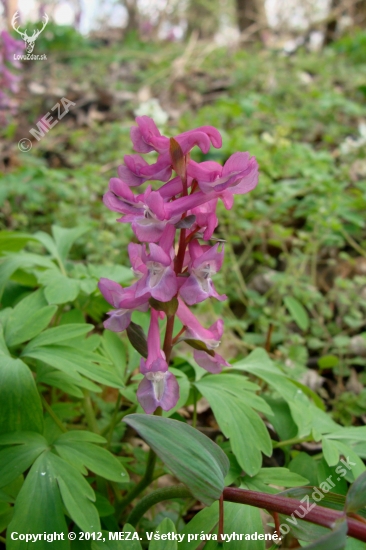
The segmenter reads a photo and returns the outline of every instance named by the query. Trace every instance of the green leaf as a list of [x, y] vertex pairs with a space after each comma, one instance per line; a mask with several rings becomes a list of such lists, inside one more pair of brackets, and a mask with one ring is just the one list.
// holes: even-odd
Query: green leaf
[[105, 351], [107, 357], [111, 360], [120, 376], [122, 380], [125, 375], [127, 364], [126, 352], [125, 345], [117, 334], [109, 330], [105, 330], [103, 334], [102, 343], [103, 350]]
[[80, 323], [69, 324], [48, 329], [33, 339], [27, 344], [25, 350], [30, 350], [42, 346], [64, 342], [69, 346], [69, 340], [80, 337], [93, 330], [94, 326], [90, 324]]
[[[260, 511], [258, 508], [240, 504], [232, 503], [224, 503], [224, 516], [225, 520], [224, 527], [224, 532], [229, 536], [235, 533], [243, 533], [243, 537], [247, 534], [251, 534], [255, 533], [263, 535], [264, 531]], [[234, 540], [234, 537], [230, 542], [228, 541], [224, 542], [222, 546], [224, 549], [233, 550], [265, 550], [265, 540]], [[217, 544], [207, 545], [207, 550], [210, 548], [220, 548], [220, 544], [216, 543]]]
[[12, 347], [35, 337], [43, 330], [47, 327], [57, 309], [55, 306], [48, 306], [41, 289], [28, 296], [18, 303], [9, 316], [6, 322], [5, 329], [5, 339], [8, 347]]
[[113, 366], [97, 364], [95, 363], [109, 363], [109, 360], [102, 355], [84, 350], [79, 344], [79, 349], [58, 344], [46, 346], [24, 351], [22, 355], [40, 360], [53, 367], [69, 374], [78, 380], [78, 372], [97, 382], [114, 387], [119, 388], [124, 386], [123, 382], [119, 377], [116, 370]]
[[129, 340], [131, 344], [142, 357], [147, 358], [147, 341], [146, 336], [141, 326], [133, 322], [132, 321], [128, 327], [127, 326], [126, 332]]
[[[30, 543], [27, 544], [23, 541], [11, 539], [11, 533], [15, 532], [19, 533], [40, 534], [46, 533], [50, 535], [54, 533], [63, 534], [63, 540], [57, 540], [54, 544], [58, 550], [69, 550], [69, 542], [67, 536], [68, 531], [64, 516], [62, 503], [54, 471], [50, 463], [48, 453], [43, 453], [34, 463], [18, 495], [14, 508], [14, 515], [7, 531], [7, 550], [23, 550], [30, 547]], [[49, 550], [50, 542], [46, 540], [40, 540], [32, 543], [31, 548], [35, 550]]]
[[324, 458], [329, 466], [334, 466], [338, 463], [339, 459], [339, 451], [336, 445], [330, 440], [325, 437], [322, 440], [322, 444], [323, 454]]
[[203, 542], [199, 540], [192, 540], [188, 541], [188, 535], [199, 535], [203, 532], [205, 534], [210, 533], [218, 523], [219, 515], [219, 509], [218, 502], [214, 502], [210, 507], [205, 508], [196, 514], [190, 522], [185, 526], [181, 532], [184, 537], [183, 541], [179, 545], [179, 550], [196, 550]]
[[258, 348], [247, 357], [232, 365], [232, 369], [248, 372], [264, 380], [280, 394], [288, 404], [294, 421], [298, 427], [297, 437], [303, 437], [309, 435], [315, 422], [326, 418], [327, 424], [332, 426], [332, 429], [338, 425], [325, 414], [321, 415], [321, 411], [317, 408], [315, 417], [312, 412], [311, 403], [302, 390], [297, 387], [273, 362], [268, 356], [265, 350]]
[[121, 482], [128, 482], [129, 478], [125, 469], [116, 457], [115, 457], [107, 450], [87, 442], [71, 441], [67, 437], [68, 433], [61, 435], [54, 443], [56, 450], [61, 457], [81, 470], [84, 466], [96, 474], [112, 481]]
[[170, 518], [166, 518], [157, 526], [156, 531], [159, 535], [160, 539], [156, 540], [153, 538], [149, 545], [149, 550], [178, 550], [178, 544], [176, 540], [163, 540], [162, 536], [172, 533], [176, 534], [176, 529], [174, 524]]
[[[17, 446], [6, 448], [0, 451], [0, 487], [5, 487], [31, 466], [40, 454], [47, 449], [48, 445], [46, 440], [38, 434], [28, 432], [29, 440]], [[0, 445], [6, 444], [4, 441], [4, 437], [0, 437], [1, 440]], [[19, 443], [19, 440], [15, 439], [15, 443]]]
[[86, 226], [81, 226], [70, 229], [61, 227], [53, 224], [52, 228], [52, 232], [60, 258], [64, 262], [68, 255], [71, 248], [77, 239], [90, 230], [90, 228]]
[[289, 312], [293, 319], [301, 330], [307, 331], [309, 327], [309, 317], [307, 312], [303, 306], [298, 300], [291, 296], [287, 296], [284, 298], [284, 302]]
[[51, 304], [62, 304], [75, 301], [80, 291], [80, 281], [68, 277], [56, 270], [48, 270], [47, 272], [43, 273], [39, 280], [45, 286], [44, 293], [48, 303]]
[[343, 520], [339, 522], [337, 527], [328, 534], [325, 535], [318, 540], [308, 546], [304, 547], [307, 550], [342, 550], [345, 548], [347, 541], [347, 521]]
[[286, 487], [295, 487], [308, 484], [309, 480], [302, 476], [296, 473], [291, 472], [289, 469], [280, 467], [274, 467], [270, 468], [262, 468], [256, 475], [252, 480], [258, 480], [266, 484], [269, 484]]
[[339, 363], [339, 358], [333, 355], [325, 355], [318, 359], [318, 365], [320, 369], [323, 369], [332, 368], [338, 365]]
[[[209, 402], [218, 423], [223, 433], [230, 441], [232, 450], [240, 465], [249, 475], [253, 476], [260, 470], [262, 463], [262, 452], [268, 456], [272, 455], [272, 445], [268, 431], [259, 415], [244, 402], [249, 392], [240, 391], [240, 381], [236, 375], [232, 381], [227, 382], [230, 375], [204, 376], [200, 381], [195, 384], [199, 391]], [[237, 378], [238, 390], [235, 392], [234, 385]], [[220, 377], [223, 376], [224, 382], [220, 387]], [[228, 384], [230, 389], [228, 392]]]
[[162, 311], [168, 316], [176, 315], [175, 314], [178, 308], [178, 301], [176, 297], [174, 297], [168, 302], [162, 302], [152, 297], [149, 300], [149, 302], [151, 307], [158, 311]]
[[7, 282], [11, 277], [15, 271], [20, 268], [20, 267], [24, 269], [29, 267], [38, 266], [36, 265], [48, 268], [54, 267], [53, 262], [49, 259], [39, 255], [34, 254], [30, 254], [23, 251], [18, 254], [12, 254], [8, 256], [1, 259], [0, 268], [0, 298]]
[[10, 353], [8, 349], [5, 341], [3, 327], [1, 323], [0, 325], [0, 356], [10, 356]]
[[357, 512], [361, 508], [366, 507], [366, 472], [365, 472], [359, 476], [351, 486], [347, 494], [346, 499], [346, 504], [345, 509], [347, 513], [352, 512]]
[[105, 438], [98, 434], [84, 430], [70, 430], [63, 434], [62, 434], [61, 438], [62, 442], [66, 442], [70, 443], [77, 442], [86, 442], [99, 444], [104, 444], [107, 442]]
[[38, 393], [34, 379], [28, 367], [19, 359], [14, 359], [10, 357], [2, 357], [0, 371], [0, 434], [3, 433], [17, 431], [33, 431], [43, 433], [43, 411], [39, 394]]
[[0, 250], [2, 254], [5, 252], [17, 252], [23, 249], [26, 244], [31, 240], [35, 240], [33, 236], [29, 234], [21, 232], [15, 231], [10, 231], [2, 230], [0, 233]]
[[157, 454], [165, 464], [179, 480], [186, 484], [194, 496], [205, 504], [209, 505], [221, 495], [224, 485], [224, 478], [228, 471], [229, 465], [227, 457], [217, 445], [197, 430], [186, 424], [175, 420], [154, 416], [149, 416], [141, 414], [133, 414], [125, 417], [124, 422], [133, 427]]
[[53, 454], [49, 454], [49, 460], [55, 472], [62, 499], [69, 516], [79, 527], [83, 532], [97, 532], [101, 530], [99, 516], [96, 508], [91, 501], [95, 502], [95, 495], [93, 489], [76, 468], [61, 458]]

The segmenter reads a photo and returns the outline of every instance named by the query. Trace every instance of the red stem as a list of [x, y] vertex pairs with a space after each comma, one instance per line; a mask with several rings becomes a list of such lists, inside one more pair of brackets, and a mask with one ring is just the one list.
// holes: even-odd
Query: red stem
[[[229, 487], [224, 489], [223, 494], [224, 501], [246, 504], [260, 508], [266, 509], [270, 512], [275, 512], [290, 515], [302, 506], [306, 509], [306, 504], [294, 499], [277, 495], [271, 495], [243, 489]], [[333, 529], [335, 521], [345, 517], [345, 513], [316, 505], [303, 517], [299, 519]], [[366, 542], [366, 525], [354, 519], [347, 517], [348, 529], [348, 535], [362, 541]]]

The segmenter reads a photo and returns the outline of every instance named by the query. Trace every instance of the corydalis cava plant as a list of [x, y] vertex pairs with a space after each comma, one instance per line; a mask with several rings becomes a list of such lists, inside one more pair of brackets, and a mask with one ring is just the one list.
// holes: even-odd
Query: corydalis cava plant
[[[138, 388], [137, 397], [146, 413], [153, 413], [158, 406], [167, 411], [175, 406], [179, 397], [179, 384], [169, 369], [169, 361], [173, 345], [183, 339], [194, 348], [194, 358], [199, 365], [211, 373], [219, 373], [228, 363], [217, 351], [223, 332], [223, 321], [219, 320], [208, 328], [203, 327], [191, 310], [191, 306], [210, 298], [225, 300], [226, 296], [217, 294], [212, 278], [222, 266], [224, 253], [222, 244], [208, 244], [218, 223], [216, 212], [218, 200], [222, 200], [226, 209], [232, 209], [235, 194], [244, 194], [254, 189], [258, 181], [258, 166], [256, 160], [246, 152], [233, 153], [223, 166], [213, 161], [197, 163], [190, 159], [190, 152], [196, 145], [206, 154], [212, 146], [220, 149], [223, 139], [217, 129], [211, 126], [203, 126], [169, 139], [161, 134], [152, 119], [146, 116], [136, 117], [137, 126], [131, 127], [131, 138], [135, 151], [141, 153], [158, 152], [157, 162], [150, 164], [138, 154], [124, 156], [124, 164], [118, 168], [118, 178], [111, 178], [108, 191], [104, 196], [104, 203], [111, 210], [122, 215], [116, 221], [130, 224], [140, 244], [129, 243], [128, 252], [136, 282], [127, 288], [122, 288], [118, 283], [104, 278], [100, 280], [99, 287], [104, 297], [115, 309], [108, 313], [109, 317], [104, 324], [105, 328], [118, 332], [129, 328], [133, 311], [150, 311], [150, 326], [147, 338], [147, 356], [141, 359], [140, 370], [144, 377]], [[164, 345], [160, 343], [159, 320], [166, 320]], [[174, 316], [181, 321], [184, 329], [174, 336]], [[146, 183], [145, 190], [136, 193], [132, 190]], [[163, 182], [158, 189], [152, 187], [150, 181]]]

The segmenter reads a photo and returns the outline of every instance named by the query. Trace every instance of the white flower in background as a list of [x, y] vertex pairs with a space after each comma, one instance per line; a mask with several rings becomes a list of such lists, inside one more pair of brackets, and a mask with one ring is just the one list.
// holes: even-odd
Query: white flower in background
[[360, 122], [358, 128], [359, 133], [359, 137], [355, 139], [351, 137], [347, 137], [344, 142], [340, 146], [341, 154], [347, 155], [353, 151], [360, 149], [362, 147], [366, 146], [366, 122]]
[[137, 116], [142, 116], [146, 115], [154, 119], [155, 123], [159, 126], [161, 125], [165, 125], [169, 117], [168, 113], [162, 109], [158, 99], [152, 98], [141, 103], [137, 109], [133, 112]]

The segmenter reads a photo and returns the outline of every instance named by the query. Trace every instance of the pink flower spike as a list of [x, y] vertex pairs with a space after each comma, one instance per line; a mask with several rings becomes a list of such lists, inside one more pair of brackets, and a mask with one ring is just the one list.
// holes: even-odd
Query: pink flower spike
[[223, 261], [224, 251], [218, 252], [219, 242], [205, 252], [196, 239], [189, 244], [189, 250], [192, 261], [188, 268], [190, 275], [181, 287], [179, 293], [188, 305], [193, 305], [202, 301], [210, 297], [214, 297], [221, 301], [225, 300], [227, 296], [218, 294], [212, 282], [211, 277], [221, 268]]
[[213, 324], [208, 330], [204, 328], [190, 310], [180, 298], [178, 298], [179, 305], [177, 311], [177, 316], [185, 327], [185, 337], [188, 339], [193, 339], [203, 341], [208, 349], [212, 350], [218, 347], [223, 333], [223, 321], [220, 319]]
[[214, 374], [219, 373], [222, 371], [223, 366], [229, 367], [230, 365], [222, 356], [217, 353], [215, 353], [213, 357], [204, 351], [198, 350], [194, 350], [194, 358], [197, 364], [209, 372]]
[[137, 391], [137, 398], [142, 407], [147, 414], [151, 414], [160, 406], [165, 410], [169, 410], [175, 406], [179, 398], [179, 386], [177, 381], [173, 374], [168, 371], [168, 367], [164, 353], [160, 348], [160, 336], [158, 320], [158, 312], [152, 308], [151, 313], [151, 318], [147, 341], [148, 349], [148, 356], [146, 360], [142, 358], [140, 365], [140, 372], [144, 375], [144, 379], [141, 381]]

